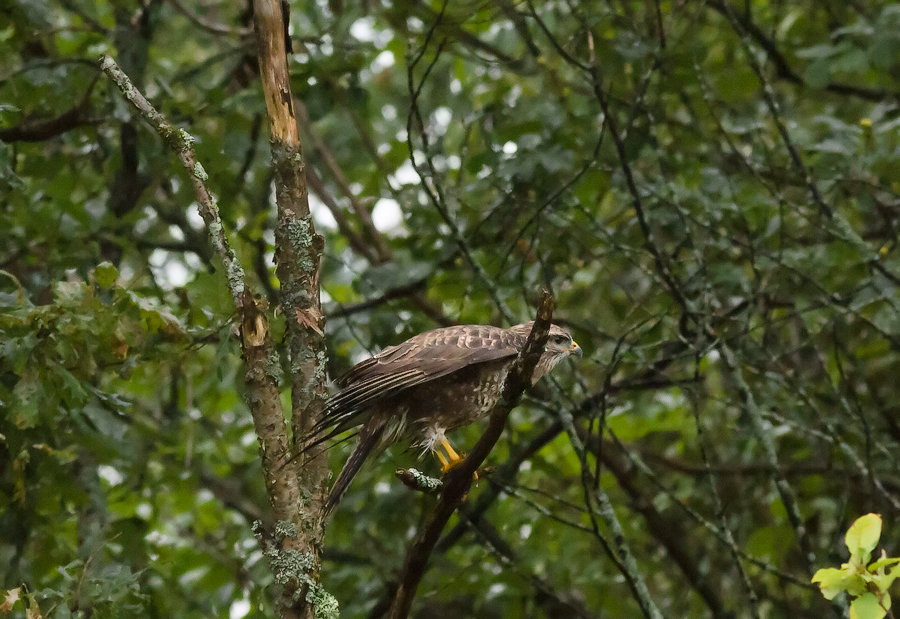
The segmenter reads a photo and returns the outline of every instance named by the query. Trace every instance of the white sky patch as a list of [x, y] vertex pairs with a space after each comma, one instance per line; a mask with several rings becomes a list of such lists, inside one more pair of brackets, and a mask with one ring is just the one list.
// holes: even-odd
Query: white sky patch
[[199, 270], [203, 268], [203, 264], [202, 261], [198, 255], [192, 252], [186, 252], [183, 256], [183, 258], [188, 267], [193, 270]]
[[192, 203], [188, 208], [186, 214], [186, 218], [190, 226], [195, 230], [199, 230], [203, 228], [205, 224], [199, 213], [198, 206], [196, 203]]
[[137, 221], [134, 227], [135, 231], [139, 234], [146, 234], [158, 218], [155, 210], [148, 206], [144, 208], [141, 219]]
[[523, 524], [519, 530], [519, 534], [522, 539], [526, 539], [529, 538], [532, 532], [532, 526], [529, 524]]
[[319, 47], [322, 54], [326, 56], [330, 56], [334, 53], [333, 42], [331, 35], [327, 34], [323, 34], [320, 38], [319, 43]]
[[448, 168], [455, 170], [459, 169], [461, 165], [461, 160], [459, 156], [455, 155], [449, 155], [446, 159], [446, 161]]
[[387, 104], [381, 108], [382, 116], [384, 119], [389, 121], [397, 119], [397, 110], [395, 106]]
[[449, 126], [449, 124], [452, 119], [452, 112], [449, 108], [445, 107], [438, 107], [433, 113], [433, 117], [436, 123], [440, 126], [445, 129]]
[[177, 580], [180, 584], [188, 586], [198, 582], [209, 572], [209, 567], [205, 566], [201, 566], [183, 573]]
[[157, 249], [152, 252], [148, 261], [156, 279], [160, 286], [166, 289], [170, 289], [184, 286], [187, 282], [191, 273], [187, 268], [180, 260], [174, 259], [172, 253], [164, 250]]
[[462, 84], [458, 79], [454, 78], [449, 82], [449, 89], [452, 94], [459, 94], [462, 90]]
[[149, 503], [143, 502], [136, 506], [135, 511], [137, 516], [143, 519], [149, 519], [153, 512], [152, 507]]
[[391, 51], [385, 50], [378, 55], [371, 64], [371, 69], [375, 74], [394, 65], [395, 61], [394, 55]]
[[251, 608], [251, 604], [245, 593], [245, 597], [232, 603], [229, 609], [229, 619], [241, 619], [249, 614]]
[[402, 220], [402, 212], [397, 201], [391, 198], [381, 198], [376, 203], [373, 209], [372, 214], [373, 223], [378, 230], [383, 232], [392, 230], [401, 224]]
[[133, 268], [126, 263], [122, 263], [119, 267], [120, 277], [120, 281], [128, 281], [134, 278], [135, 272]]
[[662, 405], [670, 409], [674, 408], [680, 404], [680, 399], [671, 393], [666, 392], [662, 391], [657, 391], [654, 396], [655, 400]]
[[375, 494], [382, 495], [386, 494], [390, 492], [390, 484], [384, 481], [380, 481], [375, 484], [374, 489]]
[[350, 27], [350, 34], [356, 39], [361, 42], [374, 42], [376, 33], [373, 27], [375, 22], [374, 17], [364, 17], [355, 21]]
[[514, 107], [517, 103], [522, 93], [521, 89], [518, 85], [514, 85], [505, 96], [505, 102], [508, 107]]
[[400, 185], [418, 184], [419, 178], [417, 173], [409, 160], [406, 160], [395, 172], [392, 176]]
[[241, 436], [240, 440], [241, 446], [247, 447], [257, 442], [257, 437], [255, 431], [248, 431]]
[[503, 145], [502, 149], [503, 153], [508, 155], [512, 155], [516, 153], [518, 149], [516, 142], [508, 141]]
[[184, 234], [181, 228], [176, 225], [171, 224], [168, 229], [169, 235], [175, 240], [180, 241], [184, 241]]
[[97, 472], [100, 477], [107, 482], [111, 487], [119, 484], [123, 481], [124, 477], [118, 470], [111, 466], [107, 465], [99, 465], [97, 468]]
[[337, 223], [326, 205], [320, 200], [316, 194], [309, 192], [310, 211], [316, 226], [322, 228], [333, 230], [337, 229]]

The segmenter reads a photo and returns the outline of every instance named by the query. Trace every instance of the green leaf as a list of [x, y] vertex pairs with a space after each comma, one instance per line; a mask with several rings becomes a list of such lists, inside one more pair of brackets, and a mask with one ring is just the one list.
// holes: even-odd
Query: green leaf
[[845, 570], [834, 568], [824, 568], [818, 570], [811, 579], [811, 582], [819, 585], [822, 595], [829, 601], [842, 592], [846, 591], [850, 580], [854, 578]]
[[845, 537], [845, 542], [851, 553], [851, 557], [855, 557], [861, 554], [864, 557], [863, 562], [867, 562], [871, 552], [877, 544], [880, 538], [882, 526], [882, 520], [880, 515], [871, 513], [858, 518], [848, 530]]
[[[879, 589], [881, 591], [887, 593], [893, 583], [900, 575], [900, 570], [894, 569], [890, 573], [878, 575], [873, 578], [873, 581]], [[890, 603], [888, 602], [887, 606], [890, 607]], [[887, 596], [889, 601], [889, 596]]]
[[868, 569], [873, 572], [883, 567], [900, 563], [900, 557], [891, 557], [889, 558], [884, 558], [874, 562], [868, 565]]
[[114, 286], [119, 276], [118, 269], [111, 263], [107, 261], [104, 261], [95, 268], [94, 277], [97, 284], [102, 288], [108, 289]]
[[850, 608], [850, 619], [882, 619], [886, 614], [886, 610], [880, 605], [876, 596], [871, 593], [865, 593], [852, 602]]

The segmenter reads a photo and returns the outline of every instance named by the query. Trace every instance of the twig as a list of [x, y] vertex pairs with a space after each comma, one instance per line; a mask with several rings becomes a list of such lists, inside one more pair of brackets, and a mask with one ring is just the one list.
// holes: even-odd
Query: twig
[[236, 305], [240, 311], [244, 303], [245, 282], [243, 269], [239, 263], [226, 237], [215, 198], [206, 186], [207, 174], [197, 158], [193, 147], [194, 139], [189, 133], [172, 125], [158, 112], [132, 83], [128, 77], [111, 57], [105, 55], [100, 58], [100, 68], [117, 86], [129, 102], [138, 110], [140, 114], [175, 152], [188, 172], [198, 201], [199, 212], [208, 229], [212, 246], [224, 264], [229, 288]]
[[427, 494], [435, 495], [439, 495], [443, 487], [443, 482], [439, 479], [430, 477], [426, 475], [414, 468], [408, 469], [395, 469], [395, 476], [406, 486], [413, 490]]

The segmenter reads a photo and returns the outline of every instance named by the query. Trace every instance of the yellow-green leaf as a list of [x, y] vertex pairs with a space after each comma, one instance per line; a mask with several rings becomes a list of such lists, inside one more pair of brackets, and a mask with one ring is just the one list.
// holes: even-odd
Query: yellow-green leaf
[[850, 608], [850, 619], [881, 619], [886, 615], [886, 611], [879, 603], [876, 596], [871, 593], [865, 593], [852, 602]]
[[104, 261], [97, 266], [94, 271], [94, 277], [97, 284], [102, 288], [108, 289], [114, 286], [119, 276], [119, 272], [115, 265], [108, 261]]
[[847, 588], [847, 583], [849, 576], [845, 571], [835, 568], [824, 568], [818, 570], [811, 579], [811, 583], [818, 583], [820, 587], [823, 597], [830, 600]]
[[880, 538], [882, 526], [882, 520], [880, 515], [871, 513], [857, 519], [851, 526], [847, 532], [845, 538], [846, 544], [852, 555], [856, 555], [861, 552], [866, 555], [866, 560], [868, 559], [868, 555], [876, 546]]

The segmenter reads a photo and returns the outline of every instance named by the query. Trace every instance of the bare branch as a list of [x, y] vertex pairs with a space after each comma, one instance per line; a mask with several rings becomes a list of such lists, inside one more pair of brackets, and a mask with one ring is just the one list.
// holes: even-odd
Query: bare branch
[[[103, 56], [100, 60], [100, 68], [119, 88], [125, 97], [176, 153], [188, 173], [195, 191], [199, 212], [207, 227], [211, 245], [225, 266], [227, 283], [241, 322], [241, 343], [246, 366], [247, 400], [257, 430], [264, 471], [278, 471], [285, 467], [289, 456], [289, 448], [284, 426], [277, 379], [271, 369], [273, 360], [277, 359], [270, 335], [264, 305], [260, 304], [245, 284], [244, 271], [233, 251], [224, 230], [216, 200], [206, 183], [207, 175], [197, 158], [193, 146], [194, 140], [187, 132], [172, 125], [152, 106], [111, 57]], [[270, 504], [277, 519], [289, 519], [299, 501], [295, 475], [285, 473], [281, 475], [266, 474], [265, 479]]]
[[[261, 77], [269, 124], [277, 213], [275, 236], [276, 272], [281, 284], [281, 304], [286, 320], [291, 386], [291, 424], [295, 449], [300, 448], [325, 403], [326, 355], [319, 286], [319, 272], [324, 241], [316, 232], [309, 208], [305, 164], [294, 108], [287, 62], [287, 3], [276, 0], [253, 0]], [[328, 606], [336, 613], [336, 601], [319, 587], [317, 580], [324, 532], [321, 514], [324, 499], [327, 463], [323, 449], [312, 447], [282, 470], [267, 469], [266, 476], [283, 477], [300, 486], [303, 499], [297, 496], [287, 520], [294, 526], [275, 540], [282, 550], [268, 556], [277, 580], [283, 584], [281, 613], [285, 617], [312, 616], [311, 599], [317, 614]]]

